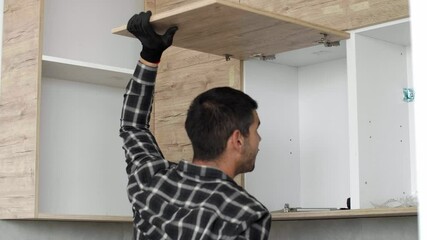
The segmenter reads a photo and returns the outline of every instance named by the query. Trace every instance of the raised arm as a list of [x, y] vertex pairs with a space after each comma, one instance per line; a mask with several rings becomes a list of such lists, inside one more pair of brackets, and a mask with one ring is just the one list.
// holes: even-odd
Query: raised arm
[[134, 73], [126, 88], [123, 104], [121, 119], [120, 137], [124, 140], [123, 148], [125, 151], [127, 166], [127, 172], [129, 176], [137, 177], [136, 181], [143, 183], [148, 182], [156, 172], [167, 167], [169, 163], [165, 160], [158, 146], [154, 137], [149, 129], [150, 118], [152, 107], [157, 66], [164, 50], [172, 44], [173, 36], [177, 29], [176, 27], [170, 29], [163, 35], [158, 35], [152, 28], [149, 22], [151, 12], [143, 12], [135, 15], [129, 20], [127, 28], [142, 44], [143, 48], [140, 54], [141, 58], [137, 65]]

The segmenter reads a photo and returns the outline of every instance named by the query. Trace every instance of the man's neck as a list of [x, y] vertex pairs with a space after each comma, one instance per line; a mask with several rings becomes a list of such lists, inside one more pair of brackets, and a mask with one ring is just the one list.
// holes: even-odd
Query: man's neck
[[235, 176], [234, 168], [228, 164], [224, 164], [224, 161], [221, 161], [221, 159], [210, 160], [194, 159], [193, 159], [192, 163], [196, 165], [202, 166], [206, 166], [216, 168], [222, 171], [223, 172], [228, 176], [233, 179]]

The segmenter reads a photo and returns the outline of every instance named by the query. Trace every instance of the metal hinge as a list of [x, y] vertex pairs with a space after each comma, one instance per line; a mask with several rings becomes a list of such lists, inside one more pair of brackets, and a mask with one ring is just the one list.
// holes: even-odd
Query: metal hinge
[[326, 47], [340, 46], [340, 41], [330, 41], [329, 38], [328, 34], [324, 33], [319, 33], [323, 36], [317, 41], [317, 43], [322, 44]]

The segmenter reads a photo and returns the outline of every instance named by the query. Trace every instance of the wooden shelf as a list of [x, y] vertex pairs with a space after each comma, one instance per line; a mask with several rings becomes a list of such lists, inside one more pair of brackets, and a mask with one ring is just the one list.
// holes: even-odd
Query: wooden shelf
[[[248, 59], [257, 54], [261, 54], [266, 56], [297, 49], [318, 45], [318, 41], [323, 37], [322, 33], [327, 34], [330, 41], [337, 41], [350, 38], [348, 33], [324, 27], [289, 17], [259, 10], [243, 5], [221, 0], [203, 0], [151, 16], [151, 21], [154, 27], [159, 33], [164, 32], [167, 27], [178, 26], [179, 29], [175, 35], [173, 45], [175, 46], [223, 56], [230, 55], [234, 58], [243, 60]], [[132, 37], [126, 29], [126, 25], [111, 30], [115, 34]]]
[[[277, 211], [271, 212], [273, 221], [283, 221], [306, 220], [317, 220], [340, 219], [363, 218], [390, 217], [418, 216], [418, 209], [414, 207], [410, 207], [408, 208], [387, 208], [365, 209], [344, 210], [330, 211], [319, 211], [297, 212], [285, 212]], [[40, 213], [36, 219], [43, 220], [79, 221], [110, 222], [132, 222], [132, 217], [120, 216], [102, 216], [70, 215], [64, 215], [42, 214]]]
[[[271, 212], [273, 221], [282, 221], [305, 220], [317, 220], [340, 219], [363, 218], [386, 217], [394, 217], [417, 216], [418, 212], [417, 208], [411, 207], [407, 208], [389, 208], [367, 209], [343, 210], [332, 211], [292, 212], [283, 212], [279, 211]], [[77, 221], [114, 222], [132, 222], [132, 217], [120, 216], [102, 216], [70, 215], [39, 214], [36, 219], [43, 220]]]
[[60, 79], [83, 82], [95, 84], [104, 85], [115, 87], [124, 88], [133, 74], [133, 69], [128, 69], [108, 66], [72, 60], [43, 55], [42, 73], [43, 77]]
[[278, 211], [272, 212], [272, 219], [276, 221], [308, 220], [344, 219], [353, 218], [361, 218], [384, 217], [391, 217], [412, 216], [416, 216], [418, 212], [417, 208], [413, 207], [408, 208], [384, 208], [366, 209], [344, 210], [331, 211], [301, 212], [284, 212]]
[[42, 220], [46, 220], [51, 221], [49, 220], [66, 221], [81, 221], [102, 222], [132, 222], [133, 218], [129, 216], [130, 217], [122, 216], [107, 216], [87, 215], [89, 216], [83, 215], [61, 215], [43, 214], [39, 214], [37, 218], [35, 219]]

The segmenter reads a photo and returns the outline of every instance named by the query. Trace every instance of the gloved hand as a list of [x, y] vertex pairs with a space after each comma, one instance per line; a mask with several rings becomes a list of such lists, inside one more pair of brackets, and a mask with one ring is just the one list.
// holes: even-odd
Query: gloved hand
[[142, 12], [131, 17], [127, 25], [127, 30], [135, 36], [140, 41], [143, 46], [140, 56], [145, 60], [152, 63], [159, 63], [163, 51], [167, 49], [172, 43], [174, 34], [179, 29], [176, 27], [171, 27], [162, 35], [157, 34], [152, 27], [150, 23], [151, 11]]

